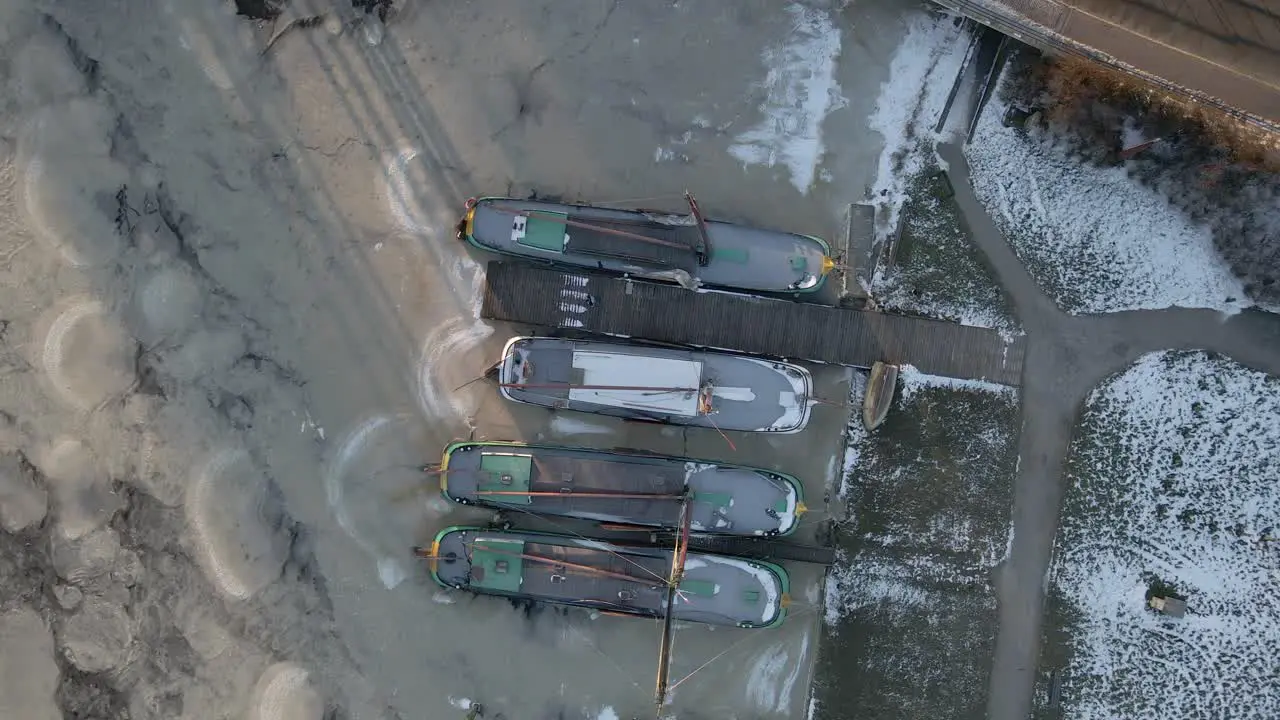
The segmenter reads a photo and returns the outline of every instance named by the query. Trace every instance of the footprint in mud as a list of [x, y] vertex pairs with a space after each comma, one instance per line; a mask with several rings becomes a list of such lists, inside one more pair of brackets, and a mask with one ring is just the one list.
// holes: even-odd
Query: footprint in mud
[[76, 409], [87, 410], [97, 407], [105, 401], [128, 391], [135, 379], [136, 342], [116, 320], [108, 315], [102, 303], [81, 296], [62, 304], [63, 309], [49, 323], [39, 360], [59, 397]]
[[48, 450], [40, 464], [40, 468], [46, 479], [53, 497], [54, 514], [63, 537], [69, 540], [78, 539], [106, 523], [114, 513], [123, 506], [123, 501], [114, 491], [109, 478], [98, 457], [80, 440], [72, 438], [61, 438]]
[[122, 238], [115, 228], [115, 218], [103, 210], [104, 206], [114, 207], [114, 196], [129, 180], [128, 168], [110, 157], [110, 137], [117, 123], [114, 114], [100, 102], [87, 98], [76, 98], [40, 111], [24, 129], [19, 142], [19, 160], [23, 180], [19, 188], [21, 205], [35, 234], [74, 267], [101, 266], [113, 261], [123, 250]]
[[411, 548], [422, 542], [424, 533], [434, 532], [439, 520], [450, 508], [440, 494], [438, 481], [422, 472], [423, 465], [434, 460], [429, 454], [425, 426], [410, 415], [381, 415], [368, 418], [346, 434], [329, 462], [325, 476], [327, 500], [340, 526], [371, 558], [385, 587], [393, 588], [406, 578], [412, 563]]
[[256, 684], [246, 716], [247, 720], [321, 720], [324, 710], [324, 703], [309, 681], [309, 672], [294, 663], [282, 662], [268, 667]]
[[203, 568], [217, 587], [232, 599], [244, 599], [252, 596], [278, 577], [288, 553], [290, 540], [283, 526], [286, 519], [282, 502], [267, 478], [243, 450], [227, 449], [216, 453], [199, 469], [187, 490], [185, 508]]

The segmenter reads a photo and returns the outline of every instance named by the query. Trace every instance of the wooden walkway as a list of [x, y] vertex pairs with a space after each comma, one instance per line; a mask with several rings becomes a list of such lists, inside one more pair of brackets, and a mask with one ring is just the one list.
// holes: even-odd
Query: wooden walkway
[[720, 292], [692, 292], [674, 285], [632, 281], [613, 276], [563, 271], [516, 262], [492, 261], [488, 266], [482, 316], [487, 319], [699, 347], [732, 350], [754, 355], [866, 367], [877, 361], [912, 365], [923, 373], [961, 379], [982, 380], [1013, 386], [1019, 386], [1026, 347], [1022, 337], [1007, 342], [994, 331], [924, 318], [845, 309], [829, 306], [752, 297]]

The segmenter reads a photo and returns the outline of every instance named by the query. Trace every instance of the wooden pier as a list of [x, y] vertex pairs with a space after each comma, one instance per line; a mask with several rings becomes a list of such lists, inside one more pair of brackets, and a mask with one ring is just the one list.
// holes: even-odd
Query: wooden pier
[[731, 350], [759, 356], [868, 367], [879, 361], [897, 365], [909, 364], [926, 374], [1018, 386], [1020, 382], [1025, 352], [1023, 338], [1007, 340], [992, 330], [924, 318], [709, 291], [690, 291], [679, 286], [630, 280], [615, 276], [561, 270], [515, 262], [495, 261], [489, 263], [481, 315], [486, 319], [687, 346]]

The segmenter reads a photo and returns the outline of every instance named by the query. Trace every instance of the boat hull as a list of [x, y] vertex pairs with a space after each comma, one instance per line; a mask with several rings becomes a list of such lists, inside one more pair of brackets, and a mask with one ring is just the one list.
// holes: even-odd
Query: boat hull
[[467, 441], [450, 444], [443, 453], [440, 468], [442, 495], [453, 502], [507, 511], [667, 529], [678, 529], [682, 500], [689, 498], [694, 532], [742, 536], [784, 536], [793, 533], [804, 509], [802, 485], [792, 476], [783, 473], [725, 463], [655, 454], [619, 452], [499, 441]]
[[[694, 248], [701, 244], [698, 228], [688, 217], [655, 212], [498, 197], [485, 197], [468, 201], [468, 208], [458, 224], [457, 236], [478, 249], [573, 268], [587, 268], [665, 282], [702, 285], [726, 290], [798, 296], [810, 295], [822, 289], [832, 265], [830, 246], [819, 237], [757, 228], [714, 220], [705, 222], [712, 249], [700, 257]], [[516, 219], [525, 224], [518, 229], [511, 226]]]
[[[668, 574], [673, 562], [673, 549], [624, 546], [586, 539], [545, 533], [492, 530], [455, 525], [438, 532], [426, 556], [433, 580], [442, 586], [484, 595], [570, 606], [630, 616], [653, 618], [664, 617]], [[675, 620], [744, 628], [766, 628], [779, 626], [785, 620], [790, 579], [784, 568], [772, 563], [699, 553], [687, 553], [682, 582], [672, 612]]]
[[801, 431], [808, 423], [812, 401], [812, 379], [807, 370], [792, 364], [712, 351], [663, 348], [604, 342], [538, 337], [514, 337], [505, 345], [498, 372], [500, 392], [508, 399], [549, 408], [575, 410], [627, 419], [725, 430], [787, 434]]

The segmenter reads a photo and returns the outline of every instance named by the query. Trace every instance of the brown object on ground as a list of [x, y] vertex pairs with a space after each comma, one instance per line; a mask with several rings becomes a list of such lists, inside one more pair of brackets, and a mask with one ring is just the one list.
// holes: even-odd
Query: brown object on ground
[[863, 402], [862, 415], [864, 425], [868, 431], [873, 430], [884, 422], [890, 407], [895, 391], [899, 369], [897, 365], [892, 365], [877, 361], [872, 367]]
[[1176, 598], [1152, 597], [1148, 603], [1151, 608], [1166, 615], [1177, 618], [1184, 617], [1187, 608], [1185, 600]]

